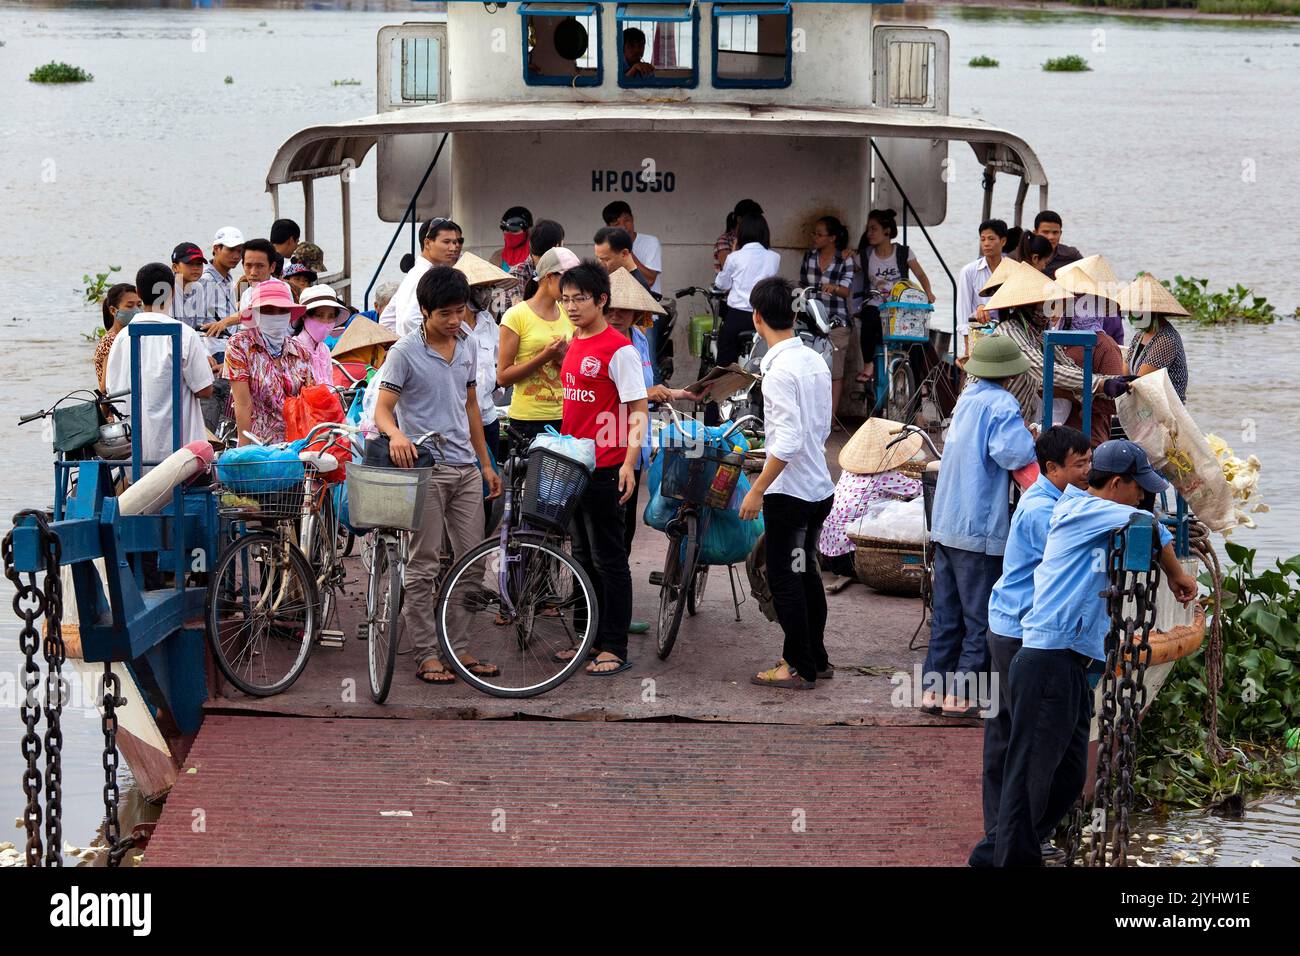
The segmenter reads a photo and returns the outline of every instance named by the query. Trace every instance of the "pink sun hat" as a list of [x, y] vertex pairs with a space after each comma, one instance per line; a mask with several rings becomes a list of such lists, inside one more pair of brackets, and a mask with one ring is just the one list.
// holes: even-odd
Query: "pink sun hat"
[[290, 321], [297, 321], [307, 309], [295, 302], [291, 289], [284, 281], [272, 278], [265, 280], [252, 288], [248, 308], [241, 312], [241, 318], [246, 322], [252, 320], [253, 310], [268, 306], [290, 309]]

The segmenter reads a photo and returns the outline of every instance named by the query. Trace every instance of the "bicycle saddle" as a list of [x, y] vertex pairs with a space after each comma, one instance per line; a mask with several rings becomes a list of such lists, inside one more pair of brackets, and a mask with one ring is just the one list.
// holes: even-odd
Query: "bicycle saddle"
[[335, 456], [326, 452], [309, 450], [300, 452], [298, 456], [299, 460], [314, 467], [317, 471], [323, 474], [331, 473], [338, 468], [339, 462]]

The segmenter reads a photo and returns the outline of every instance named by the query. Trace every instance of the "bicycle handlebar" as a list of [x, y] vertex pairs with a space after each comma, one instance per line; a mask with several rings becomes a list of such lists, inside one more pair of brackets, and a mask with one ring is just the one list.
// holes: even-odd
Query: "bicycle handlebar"
[[721, 296], [725, 294], [723, 290], [713, 288], [695, 287], [689, 287], [678, 290], [674, 293], [674, 298], [682, 298], [697, 294], [708, 297]]
[[62, 403], [82, 393], [92, 396], [81, 400], [88, 404], [94, 404], [101, 407], [109, 405], [116, 400], [131, 395], [130, 389], [124, 389], [117, 392], [102, 394], [97, 390], [87, 389], [75, 389], [55, 402], [51, 408], [41, 410], [21, 416], [18, 421], [19, 426], [51, 416]]
[[312, 444], [320, 432], [327, 432], [343, 437], [359, 434], [360, 428], [344, 423], [322, 423], [313, 427], [306, 437], [307, 444]]

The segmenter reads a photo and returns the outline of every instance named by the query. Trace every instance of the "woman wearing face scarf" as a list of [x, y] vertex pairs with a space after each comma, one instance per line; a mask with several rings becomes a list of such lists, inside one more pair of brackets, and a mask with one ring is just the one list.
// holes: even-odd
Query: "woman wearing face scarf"
[[1180, 400], [1185, 402], [1188, 379], [1187, 359], [1181, 336], [1171, 322], [1173, 317], [1191, 314], [1151, 274], [1142, 274], [1118, 294], [1121, 310], [1129, 313], [1129, 322], [1138, 333], [1130, 344], [1127, 356], [1128, 372], [1134, 376], [1143, 376], [1163, 368], [1167, 370], [1172, 385]]
[[499, 226], [503, 235], [503, 246], [489, 257], [490, 262], [508, 272], [529, 257], [529, 234], [533, 224], [532, 214], [525, 206], [510, 207], [503, 215]]
[[295, 340], [304, 346], [311, 355], [312, 374], [316, 382], [325, 383], [332, 381], [332, 362], [328, 340], [333, 336], [336, 328], [344, 323], [352, 311], [340, 301], [331, 286], [322, 284], [308, 287], [300, 294], [299, 305], [306, 310], [301, 320], [292, 324], [296, 331]]
[[104, 327], [106, 331], [97, 344], [94, 353], [94, 365], [99, 390], [107, 393], [106, 379], [107, 361], [112, 344], [118, 334], [141, 309], [142, 302], [133, 283], [118, 283], [109, 288], [102, 303]]
[[230, 381], [240, 445], [252, 443], [245, 433], [250, 432], [265, 444], [285, 441], [284, 401], [314, 382], [311, 353], [291, 335], [291, 323], [303, 315], [306, 309], [294, 302], [290, 288], [281, 280], [269, 279], [254, 287], [248, 311], [244, 314], [241, 329], [230, 338], [226, 353], [224, 375]]

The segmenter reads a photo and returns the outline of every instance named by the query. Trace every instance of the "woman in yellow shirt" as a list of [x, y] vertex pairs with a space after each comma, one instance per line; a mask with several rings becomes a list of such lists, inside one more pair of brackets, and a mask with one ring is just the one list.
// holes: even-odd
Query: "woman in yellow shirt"
[[502, 387], [513, 386], [509, 416], [511, 425], [529, 441], [551, 424], [559, 431], [562, 416], [563, 394], [560, 371], [568, 341], [573, 335], [573, 325], [558, 300], [561, 274], [581, 262], [573, 252], [563, 247], [555, 247], [542, 255], [537, 264], [537, 291], [531, 298], [510, 308], [501, 320], [497, 381]]

